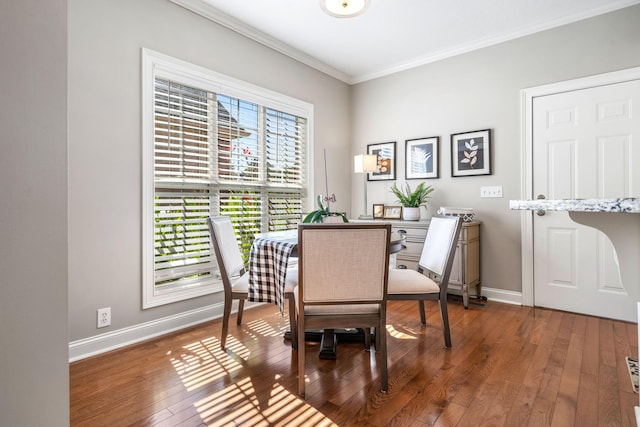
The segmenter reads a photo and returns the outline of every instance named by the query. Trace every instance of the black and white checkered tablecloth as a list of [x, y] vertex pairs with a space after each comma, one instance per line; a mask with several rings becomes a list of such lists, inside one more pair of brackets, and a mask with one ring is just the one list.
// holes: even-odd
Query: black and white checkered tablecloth
[[297, 233], [294, 229], [292, 232], [276, 233], [267, 233], [256, 236], [251, 248], [249, 264], [249, 280], [248, 301], [271, 302], [277, 304], [282, 312], [284, 312], [284, 294], [289, 256], [297, 244]]

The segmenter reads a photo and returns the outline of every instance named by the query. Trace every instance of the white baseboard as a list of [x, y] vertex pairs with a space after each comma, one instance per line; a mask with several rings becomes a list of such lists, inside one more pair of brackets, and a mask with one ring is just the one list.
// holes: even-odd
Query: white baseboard
[[482, 286], [481, 291], [482, 295], [488, 299], [488, 300], [493, 301], [511, 304], [518, 305], [522, 305], [523, 299], [522, 292], [510, 291], [501, 289], [489, 288]]
[[181, 329], [222, 317], [223, 309], [223, 303], [219, 303], [148, 322], [117, 330], [72, 342], [69, 345], [69, 361], [72, 362], [146, 340]]
[[[117, 330], [72, 342], [69, 345], [69, 363], [140, 342], [181, 329], [222, 317], [223, 304], [219, 303], [148, 322]], [[517, 305], [522, 305], [522, 293], [518, 292], [492, 288], [482, 286], [482, 293], [488, 300]], [[249, 309], [253, 304], [245, 305], [245, 309]]]

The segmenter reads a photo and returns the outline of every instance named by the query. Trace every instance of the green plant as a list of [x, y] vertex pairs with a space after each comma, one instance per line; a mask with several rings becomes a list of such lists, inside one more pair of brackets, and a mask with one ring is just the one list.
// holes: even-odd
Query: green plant
[[342, 218], [343, 222], [347, 223], [348, 221], [347, 217], [343, 213], [337, 212], [333, 212], [329, 211], [328, 206], [324, 206], [322, 202], [322, 197], [320, 194], [317, 199], [319, 209], [315, 210], [311, 212], [303, 219], [302, 223], [319, 223], [323, 222], [323, 218], [333, 216], [337, 216]]
[[425, 182], [421, 182], [416, 188], [415, 191], [412, 191], [409, 184], [405, 182], [405, 186], [399, 187], [394, 183], [390, 191], [395, 195], [403, 207], [415, 207], [426, 206], [427, 202], [430, 197], [430, 193], [434, 191], [433, 186], [425, 186]]

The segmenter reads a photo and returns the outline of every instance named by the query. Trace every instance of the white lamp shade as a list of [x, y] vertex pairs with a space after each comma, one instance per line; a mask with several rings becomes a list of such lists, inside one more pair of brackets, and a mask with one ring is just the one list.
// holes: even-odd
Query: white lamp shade
[[329, 15], [340, 18], [345, 18], [357, 16], [365, 12], [369, 5], [369, 0], [320, 0], [320, 7]]
[[354, 156], [354, 173], [368, 173], [377, 172], [377, 155], [373, 154], [374, 155], [364, 154], [361, 154]]

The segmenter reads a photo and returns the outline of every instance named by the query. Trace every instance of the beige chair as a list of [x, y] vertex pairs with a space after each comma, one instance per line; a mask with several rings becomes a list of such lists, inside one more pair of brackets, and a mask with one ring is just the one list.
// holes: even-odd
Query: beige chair
[[[212, 242], [224, 289], [224, 301], [222, 330], [220, 345], [224, 351], [228, 332], [229, 321], [233, 300], [238, 300], [237, 324], [241, 325], [245, 299], [248, 299], [248, 282], [249, 274], [245, 269], [243, 261], [230, 218], [223, 216], [219, 217], [211, 217], [207, 219]], [[288, 300], [292, 346], [297, 347], [295, 300], [294, 293], [298, 278], [297, 269], [288, 269], [284, 296]]]
[[298, 313], [298, 360], [299, 394], [305, 396], [305, 353], [304, 334], [307, 329], [363, 328], [376, 328], [376, 350], [380, 352], [381, 391], [388, 391], [386, 336], [386, 297], [388, 270], [390, 224], [370, 224], [338, 223], [336, 224], [300, 224], [298, 228], [299, 282], [297, 295]]
[[424, 306], [424, 300], [434, 300], [439, 302], [445, 343], [445, 347], [451, 347], [451, 341], [447, 307], [447, 293], [448, 283], [461, 226], [461, 218], [454, 216], [433, 216], [428, 227], [427, 234], [421, 254], [417, 271], [406, 269], [391, 269], [389, 273], [388, 293], [387, 300], [418, 300], [421, 322], [426, 325], [426, 318]]

